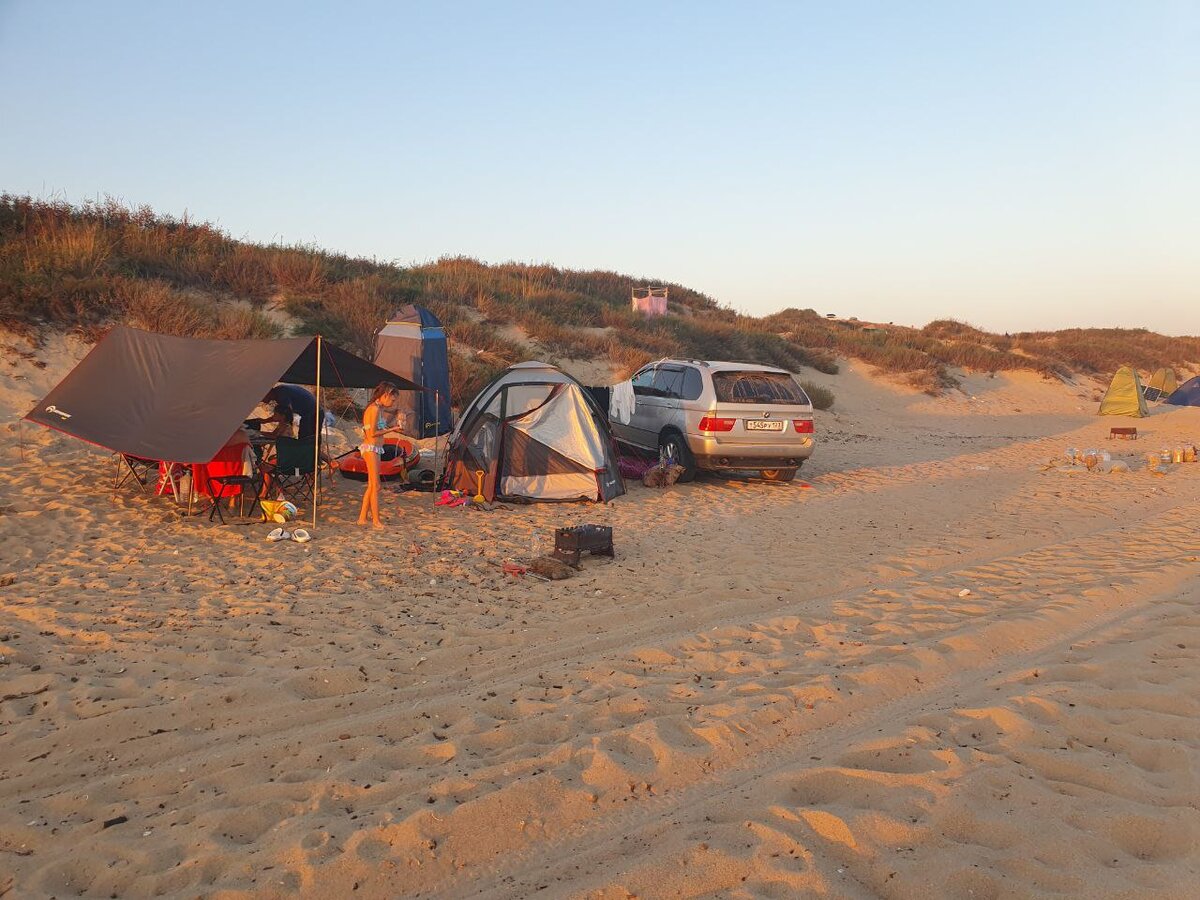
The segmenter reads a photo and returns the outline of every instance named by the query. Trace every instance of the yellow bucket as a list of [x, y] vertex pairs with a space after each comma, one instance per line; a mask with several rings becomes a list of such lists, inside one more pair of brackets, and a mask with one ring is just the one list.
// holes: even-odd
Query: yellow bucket
[[262, 505], [266, 519], [282, 524], [294, 519], [297, 513], [297, 507], [289, 501], [283, 500], [263, 500]]

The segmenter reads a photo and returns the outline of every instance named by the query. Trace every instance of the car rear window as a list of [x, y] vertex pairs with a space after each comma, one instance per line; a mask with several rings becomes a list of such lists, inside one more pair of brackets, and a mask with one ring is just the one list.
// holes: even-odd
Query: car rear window
[[712, 378], [717, 400], [722, 403], [800, 405], [810, 405], [810, 399], [791, 375], [780, 372], [736, 371], [714, 372]]

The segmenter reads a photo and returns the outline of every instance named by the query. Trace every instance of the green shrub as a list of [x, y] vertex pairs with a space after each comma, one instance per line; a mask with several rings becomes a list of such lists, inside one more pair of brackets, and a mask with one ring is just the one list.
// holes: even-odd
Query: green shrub
[[815, 409], [820, 410], [828, 410], [833, 407], [835, 398], [832, 391], [822, 386], [806, 380], [801, 380], [800, 384], [808, 395]]

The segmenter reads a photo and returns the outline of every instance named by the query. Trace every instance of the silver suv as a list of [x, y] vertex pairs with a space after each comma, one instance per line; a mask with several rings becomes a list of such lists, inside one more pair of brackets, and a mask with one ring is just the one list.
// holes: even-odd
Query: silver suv
[[732, 471], [756, 470], [766, 480], [791, 481], [814, 448], [813, 404], [791, 373], [781, 369], [741, 363], [676, 359], [664, 359], [641, 368], [632, 378], [636, 404], [628, 423], [612, 420], [613, 435], [620, 441], [644, 450], [665, 452], [686, 469], [681, 481], [690, 480], [698, 469]]

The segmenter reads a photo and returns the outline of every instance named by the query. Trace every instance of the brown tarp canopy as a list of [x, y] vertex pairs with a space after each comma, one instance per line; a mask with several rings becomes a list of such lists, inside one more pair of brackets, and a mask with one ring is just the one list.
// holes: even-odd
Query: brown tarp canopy
[[414, 383], [313, 336], [276, 340], [212, 340], [161, 335], [125, 326], [114, 327], [89, 353], [25, 418], [100, 446], [132, 456], [183, 463], [206, 463], [212, 459], [276, 382], [316, 385], [319, 346], [321, 386], [372, 387], [383, 380], [395, 382], [402, 390], [421, 390]]

